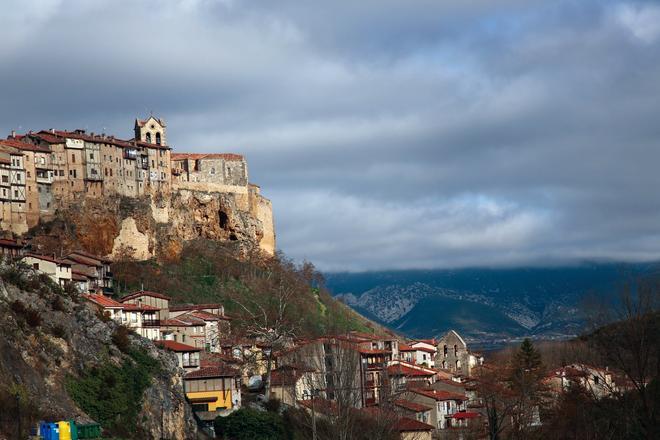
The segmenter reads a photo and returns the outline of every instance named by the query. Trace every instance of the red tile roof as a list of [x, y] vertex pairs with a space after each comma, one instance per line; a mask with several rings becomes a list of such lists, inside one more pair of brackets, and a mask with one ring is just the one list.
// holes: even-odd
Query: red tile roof
[[458, 412], [453, 414], [451, 418], [458, 419], [472, 419], [476, 418], [481, 417], [481, 414], [474, 412], [464, 411], [466, 412]]
[[416, 351], [417, 349], [405, 344], [400, 344], [399, 347], [399, 351], [401, 352]]
[[212, 366], [210, 367], [205, 367], [185, 374], [184, 379], [197, 379], [204, 378], [227, 377], [231, 377], [240, 376], [240, 373], [236, 370], [232, 368], [224, 366]]
[[206, 304], [184, 304], [170, 305], [169, 308], [170, 311], [187, 311], [191, 310], [212, 309], [221, 309], [224, 307], [220, 304], [215, 303], [210, 303]]
[[49, 144], [65, 144], [65, 138], [52, 133], [49, 131], [42, 131], [30, 134], [27, 137], [36, 138], [45, 142]]
[[0, 140], [0, 145], [4, 145], [19, 149], [19, 150], [41, 152], [50, 153], [50, 149], [47, 147], [37, 145], [13, 138], [9, 138], [5, 140]]
[[22, 248], [23, 246], [24, 245], [18, 244], [17, 240], [5, 239], [0, 239], [0, 247], [5, 247]]
[[140, 297], [141, 296], [148, 296], [156, 298], [164, 299], [169, 301], [171, 299], [169, 296], [159, 293], [150, 291], [146, 291], [142, 290], [143, 291], [138, 291], [130, 294], [123, 297], [118, 301], [123, 302]]
[[441, 390], [425, 389], [421, 389], [412, 387], [414, 388], [410, 388], [410, 391], [439, 401], [451, 400], [466, 401], [467, 399], [464, 395]]
[[157, 340], [153, 343], [160, 347], [171, 351], [178, 352], [198, 352], [202, 349], [185, 344], [174, 341], [168, 340]]
[[161, 326], [172, 327], [185, 327], [200, 326], [204, 326], [205, 324], [202, 320], [196, 321], [184, 321], [177, 318], [172, 318], [161, 321]]
[[421, 422], [417, 420], [406, 417], [401, 417], [396, 421], [393, 428], [400, 432], [413, 431], [431, 431], [435, 429], [434, 426]]
[[86, 299], [99, 305], [105, 308], [124, 309], [125, 305], [118, 302], [108, 297], [103, 295], [91, 294], [83, 294], [82, 296]]
[[45, 255], [41, 255], [32, 253], [29, 253], [24, 256], [51, 262], [61, 265], [67, 266], [71, 266], [71, 264], [64, 261], [55, 257]]
[[87, 258], [96, 260], [103, 263], [110, 263], [113, 261], [109, 259], [101, 256], [100, 256], [87, 252], [79, 250], [70, 253], [69, 255], [73, 255], [74, 254]]
[[422, 412], [431, 410], [432, 408], [418, 403], [402, 399], [400, 399], [393, 402], [396, 406], [416, 412]]
[[394, 375], [426, 377], [432, 377], [437, 373], [430, 371], [426, 371], [405, 365], [400, 364], [396, 364], [387, 367], [387, 371], [389, 375]]

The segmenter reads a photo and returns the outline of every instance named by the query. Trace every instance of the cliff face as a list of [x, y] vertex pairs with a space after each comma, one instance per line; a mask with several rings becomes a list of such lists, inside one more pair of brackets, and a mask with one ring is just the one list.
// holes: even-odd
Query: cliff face
[[33, 246], [38, 252], [52, 253], [81, 248], [97, 254], [111, 256], [115, 258], [128, 257], [139, 260], [155, 257], [166, 259], [175, 257], [181, 250], [184, 242], [197, 238], [235, 242], [240, 246], [257, 247], [269, 255], [275, 252], [275, 236], [270, 202], [259, 194], [258, 187], [251, 186], [243, 192], [210, 192], [197, 190], [179, 189], [165, 194], [147, 195], [137, 198], [121, 197], [85, 198], [68, 204], [57, 211], [52, 219], [32, 229], [30, 234], [34, 236]]
[[[33, 280], [21, 288], [0, 279], [0, 355], [0, 413], [8, 417], [0, 417], [0, 439], [5, 435], [15, 435], [18, 417], [13, 400], [4, 397], [20, 394], [21, 405], [21, 425], [24, 429], [42, 419], [54, 420], [75, 419], [79, 422], [88, 422], [93, 419], [73, 399], [67, 384], [85, 375], [102, 377], [103, 366], [114, 365], [122, 369], [134, 364], [133, 360], [113, 342], [116, 323], [102, 321], [86, 305], [48, 287], [48, 283]], [[196, 428], [189, 408], [186, 404], [182, 384], [182, 370], [178, 369], [175, 355], [156, 349], [151, 342], [135, 336], [129, 336], [130, 346], [144, 354], [158, 365], [157, 371], [146, 384], [135, 419], [136, 427], [130, 438], [151, 439], [161, 438], [161, 425], [164, 429], [163, 437], [184, 440], [197, 438]], [[121, 387], [105, 378], [104, 386], [111, 390]], [[95, 397], [91, 405], [101, 407]], [[3, 268], [3, 278], [8, 278]]]

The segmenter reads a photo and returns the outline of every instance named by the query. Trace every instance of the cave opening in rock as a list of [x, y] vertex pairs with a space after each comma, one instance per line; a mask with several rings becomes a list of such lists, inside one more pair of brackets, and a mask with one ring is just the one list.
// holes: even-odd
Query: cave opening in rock
[[228, 215], [223, 211], [219, 211], [219, 224], [222, 229], [225, 230], [227, 229], [229, 220]]
[[233, 241], [237, 241], [238, 239], [238, 238], [235, 233], [231, 233], [229, 237], [230, 240]]

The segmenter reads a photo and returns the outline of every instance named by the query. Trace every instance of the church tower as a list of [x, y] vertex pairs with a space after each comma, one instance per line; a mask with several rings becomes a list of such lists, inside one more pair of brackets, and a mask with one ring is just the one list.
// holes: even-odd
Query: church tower
[[167, 146], [166, 129], [166, 125], [163, 119], [159, 118], [155, 118], [152, 114], [148, 119], [144, 120], [136, 119], [134, 128], [135, 132], [135, 139], [142, 142], [158, 145]]

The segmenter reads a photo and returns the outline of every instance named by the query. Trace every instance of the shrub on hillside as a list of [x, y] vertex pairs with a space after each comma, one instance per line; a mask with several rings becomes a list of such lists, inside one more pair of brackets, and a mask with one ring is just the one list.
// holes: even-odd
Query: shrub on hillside
[[58, 295], [53, 298], [51, 305], [53, 310], [58, 311], [65, 311], [66, 307], [64, 302], [61, 296]]
[[143, 394], [150, 384], [153, 376], [159, 371], [159, 362], [143, 352], [136, 350], [130, 350], [128, 354], [130, 358], [125, 360], [120, 367], [108, 361], [86, 371], [80, 377], [76, 378], [69, 376], [65, 383], [67, 391], [73, 400], [91, 417], [102, 425], [110, 434], [124, 438], [144, 438], [135, 435], [138, 431], [138, 415], [142, 407], [142, 400]]
[[119, 350], [125, 353], [129, 352], [131, 345], [129, 335], [130, 331], [127, 327], [123, 326], [118, 326], [113, 333], [112, 337], [112, 341]]
[[217, 438], [236, 440], [251, 440], [255, 439], [268, 440], [285, 440], [290, 438], [285, 428], [283, 418], [276, 413], [270, 412], [263, 412], [247, 408], [242, 408], [225, 417], [217, 417], [214, 422], [214, 426]]
[[54, 325], [51, 329], [51, 334], [56, 337], [63, 339], [66, 339], [67, 335], [67, 332], [65, 327], [61, 325], [57, 324], [59, 325]]
[[40, 326], [42, 321], [40, 313], [38, 311], [28, 307], [20, 300], [16, 300], [11, 303], [10, 307], [13, 312], [18, 316], [23, 318], [26, 323], [32, 327], [36, 327]]

